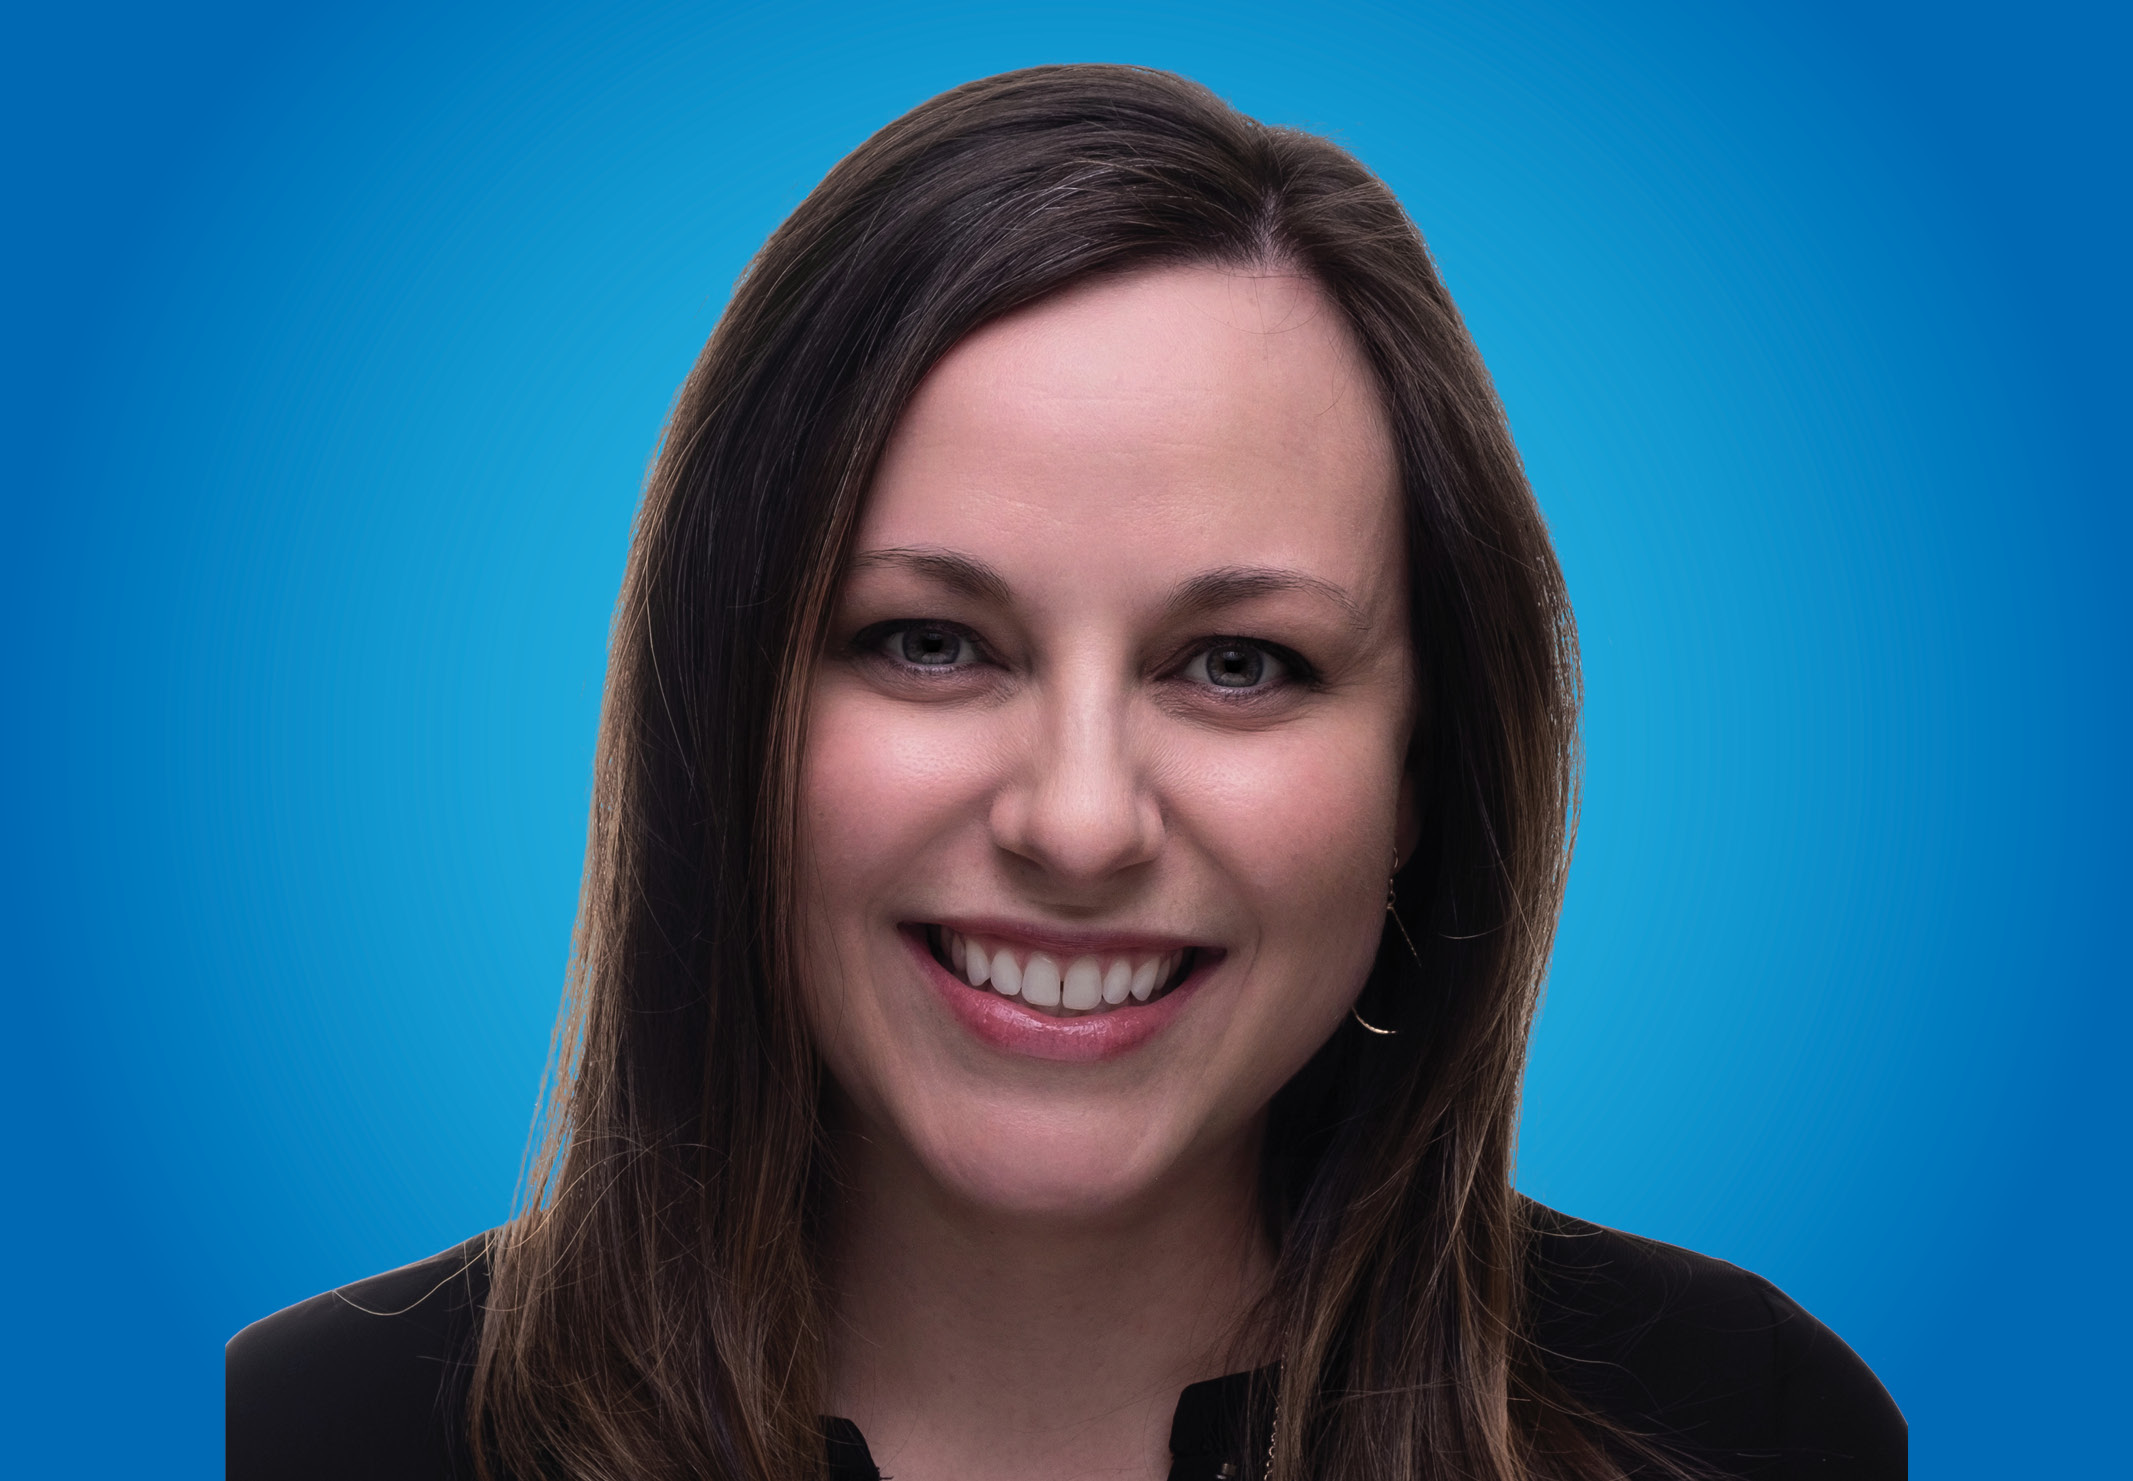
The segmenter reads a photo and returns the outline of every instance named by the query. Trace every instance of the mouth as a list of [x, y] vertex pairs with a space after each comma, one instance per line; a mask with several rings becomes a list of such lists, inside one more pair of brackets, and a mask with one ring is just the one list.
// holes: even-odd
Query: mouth
[[971, 989], [1008, 998], [1037, 1013], [1057, 1018], [1080, 1018], [1125, 1012], [1159, 1001], [1189, 979], [1213, 953], [1202, 947], [1067, 953], [991, 935], [967, 934], [936, 923], [918, 927], [926, 946], [937, 963]]

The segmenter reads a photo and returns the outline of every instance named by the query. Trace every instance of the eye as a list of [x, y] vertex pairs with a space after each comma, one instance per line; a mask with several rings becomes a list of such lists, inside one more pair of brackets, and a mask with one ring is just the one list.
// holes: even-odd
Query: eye
[[1236, 640], [1221, 640], [1195, 655], [1186, 665], [1185, 676], [1223, 689], [1246, 690], [1265, 687], [1290, 676], [1289, 666], [1278, 656], [1258, 644]]
[[975, 662], [980, 656], [976, 643], [963, 631], [938, 623], [902, 623], [886, 629], [879, 629], [873, 634], [875, 650], [915, 667], [947, 669]]

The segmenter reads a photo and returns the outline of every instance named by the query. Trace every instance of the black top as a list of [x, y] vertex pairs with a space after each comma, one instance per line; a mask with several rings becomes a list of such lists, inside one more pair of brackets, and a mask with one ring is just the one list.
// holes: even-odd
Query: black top
[[[1545, 1211], [1528, 1274], [1537, 1336], [1556, 1377], [1572, 1395], [1635, 1431], [1660, 1439], [1719, 1474], [1771, 1481], [1895, 1481], [1907, 1474], [1907, 1428], [1899, 1411], [1869, 1369], [1844, 1343], [1765, 1280], [1726, 1263]], [[484, 1236], [428, 1260], [312, 1298], [245, 1328], [227, 1346], [227, 1477], [232, 1481], [460, 1481], [471, 1475], [460, 1436], [465, 1378], [489, 1280]], [[1180, 1396], [1171, 1432], [1172, 1481], [1257, 1477], [1272, 1416], [1259, 1375], [1240, 1374], [1186, 1388]], [[834, 1417], [823, 1422], [832, 1481], [882, 1481], [856, 1425]], [[1245, 1454], [1239, 1435], [1261, 1436]]]

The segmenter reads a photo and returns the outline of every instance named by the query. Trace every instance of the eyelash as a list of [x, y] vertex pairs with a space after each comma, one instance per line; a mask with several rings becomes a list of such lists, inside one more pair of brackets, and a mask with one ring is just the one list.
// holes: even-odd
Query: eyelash
[[1317, 685], [1318, 673], [1303, 657], [1292, 650], [1265, 640], [1233, 635], [1217, 635], [1197, 640], [1189, 649], [1182, 662], [1173, 666], [1171, 672], [1181, 672], [1225, 647], [1254, 650], [1273, 660], [1284, 672], [1270, 683], [1231, 687], [1202, 682], [1199, 687], [1210, 691], [1226, 703], [1244, 703], [1272, 692], [1291, 687], [1313, 688]]
[[[1196, 641], [1167, 672], [1177, 674], [1218, 649], [1229, 647], [1253, 649], [1274, 660], [1285, 671], [1274, 683], [1232, 688], [1202, 682], [1198, 687], [1213, 692], [1225, 703], [1241, 703], [1283, 687], [1315, 687], [1319, 679], [1315, 668], [1296, 651], [1265, 640], [1233, 635], [1212, 635]], [[918, 664], [886, 651], [887, 641], [901, 633], [922, 630], [952, 636], [969, 645], [981, 660], [989, 657], [985, 644], [975, 633], [960, 624], [946, 621], [899, 619], [870, 625], [854, 636], [851, 646], [856, 653], [890, 663], [904, 673], [934, 678], [962, 672], [971, 665], [956, 663], [934, 665]]]
[[957, 623], [941, 621], [899, 619], [871, 625], [858, 633], [852, 641], [854, 651], [892, 664], [901, 671], [933, 677], [961, 672], [967, 665], [956, 664], [934, 665], [918, 664], [885, 651], [886, 641], [900, 634], [916, 630], [933, 632], [955, 637], [970, 646], [981, 659], [988, 656], [985, 646], [975, 633]]

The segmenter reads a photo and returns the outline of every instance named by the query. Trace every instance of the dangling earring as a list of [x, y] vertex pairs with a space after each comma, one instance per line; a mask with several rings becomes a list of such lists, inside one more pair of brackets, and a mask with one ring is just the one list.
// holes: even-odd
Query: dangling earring
[[[1396, 909], [1395, 901], [1396, 891], [1395, 883], [1400, 859], [1395, 850], [1392, 866], [1392, 872], [1389, 876], [1386, 900], [1386, 910], [1418, 966], [1422, 965], [1420, 955]], [[1396, 1029], [1380, 1028], [1363, 1019], [1355, 1007], [1351, 1004], [1351, 1015], [1359, 1025], [1375, 1036], [1392, 1036], [1398, 1034]]]

